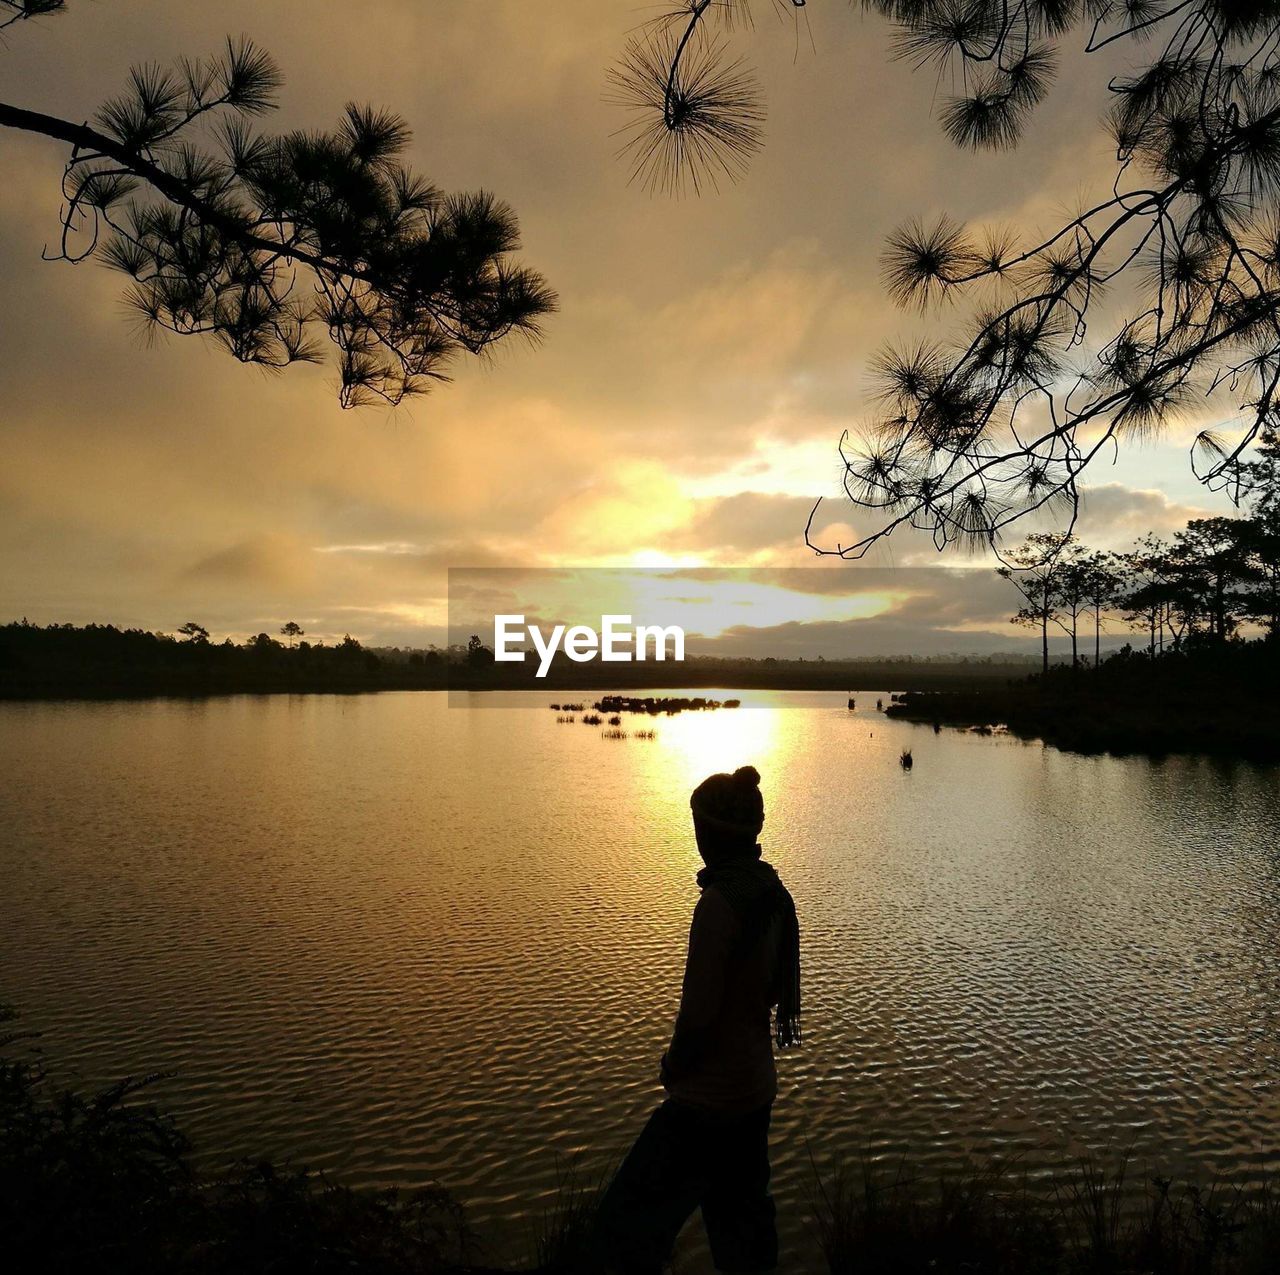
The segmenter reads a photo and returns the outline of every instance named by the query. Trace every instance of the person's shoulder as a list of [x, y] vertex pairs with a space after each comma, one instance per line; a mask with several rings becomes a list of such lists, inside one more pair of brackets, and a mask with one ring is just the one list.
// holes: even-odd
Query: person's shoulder
[[726, 928], [737, 928], [739, 923], [736, 911], [725, 894], [717, 886], [714, 882], [709, 882], [702, 887], [702, 892], [695, 909], [694, 919]]

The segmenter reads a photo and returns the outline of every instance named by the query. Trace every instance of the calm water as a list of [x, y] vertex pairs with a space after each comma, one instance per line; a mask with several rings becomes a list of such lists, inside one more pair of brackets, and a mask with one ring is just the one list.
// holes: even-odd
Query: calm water
[[[621, 1153], [659, 1094], [655, 1074], [675, 1008], [697, 863], [687, 820], [687, 792], [705, 774], [751, 761], [764, 773], [766, 851], [796, 895], [805, 942], [806, 1048], [781, 1060], [774, 1163], [791, 1254], [800, 1244], [810, 1165], [868, 1152], [948, 1166], [973, 1153], [1016, 1152], [1031, 1170], [1089, 1148], [1132, 1148], [1168, 1167], [1255, 1173], [1275, 1164], [1280, 1072], [1280, 772], [1238, 764], [1078, 757], [1034, 744], [895, 724], [832, 693], [747, 695], [743, 709], [658, 720], [656, 741], [602, 739], [598, 729], [557, 724], [544, 696], [490, 697], [486, 707], [451, 707], [445, 695], [415, 694], [0, 706], [0, 997], [19, 1005], [52, 1059], [94, 1084], [157, 1068], [178, 1073], [159, 1090], [213, 1164], [251, 1152], [294, 1157], [358, 1184], [447, 1184], [497, 1250], [518, 1250], [568, 1165], [593, 1175]], [[916, 768], [903, 772], [897, 754], [910, 743]]]

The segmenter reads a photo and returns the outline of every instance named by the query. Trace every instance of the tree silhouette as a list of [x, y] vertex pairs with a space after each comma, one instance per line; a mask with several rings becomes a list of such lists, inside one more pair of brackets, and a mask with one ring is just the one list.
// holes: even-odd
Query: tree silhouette
[[[632, 180], [651, 189], [677, 194], [688, 184], [696, 193], [705, 182], [716, 187], [721, 179], [738, 180], [762, 142], [763, 112], [758, 87], [740, 59], [725, 58], [725, 43], [708, 37], [703, 19], [718, 15], [731, 26], [734, 19], [749, 16], [746, 4], [733, 0], [693, 0], [657, 18], [642, 36], [629, 41], [618, 65], [609, 73], [615, 103], [630, 111], [619, 153], [630, 163]], [[799, 8], [805, 0], [785, 0]]]
[[1060, 555], [1069, 538], [1051, 533], [1036, 533], [1027, 537], [1022, 545], [1009, 552], [1007, 563], [998, 568], [998, 574], [1012, 583], [1024, 599], [1024, 604], [1012, 618], [1014, 623], [1037, 628], [1041, 635], [1042, 671], [1047, 673], [1049, 666], [1048, 633], [1050, 623], [1060, 623], [1058, 588], [1058, 577], [1062, 568]]
[[484, 669], [492, 667], [495, 659], [493, 651], [485, 645], [479, 635], [474, 634], [469, 637], [466, 649], [466, 659], [469, 666], [475, 669]]
[[1093, 666], [1096, 671], [1101, 666], [1101, 634], [1104, 614], [1117, 600], [1122, 585], [1122, 581], [1115, 554], [1095, 550], [1082, 559], [1084, 570], [1083, 592], [1086, 604], [1093, 611], [1094, 629], [1094, 646]]
[[[249, 122], [273, 108], [282, 77], [270, 55], [247, 40], [228, 40], [221, 54], [202, 60], [183, 59], [171, 70], [149, 65], [133, 69], [128, 87], [98, 111], [92, 123], [76, 123], [0, 102], [0, 126], [52, 137], [73, 147], [62, 177], [62, 230], [55, 258], [76, 263], [93, 256], [130, 276], [126, 299], [148, 325], [182, 334], [208, 334], [237, 359], [271, 369], [321, 360], [323, 332], [337, 349], [339, 400], [345, 408], [381, 401], [393, 404], [447, 377], [448, 363], [460, 353], [480, 354], [513, 333], [536, 339], [540, 320], [555, 308], [555, 295], [537, 273], [512, 261], [520, 239], [512, 210], [486, 191], [447, 195], [404, 166], [409, 127], [392, 113], [350, 103], [334, 131], [261, 134]], [[0, 0], [0, 27], [64, 9], [52, 0]]]
[[281, 635], [288, 638], [290, 647], [293, 647], [295, 640], [303, 636], [305, 630], [294, 621], [289, 621], [280, 629]]
[[1190, 521], [1185, 529], [1175, 534], [1173, 548], [1174, 560], [1186, 590], [1191, 596], [1196, 613], [1207, 621], [1209, 638], [1218, 642], [1225, 641], [1236, 628], [1236, 591], [1249, 577], [1247, 539], [1242, 533], [1246, 525], [1244, 520], [1216, 517]]
[[1170, 547], [1152, 533], [1140, 538], [1137, 546], [1122, 558], [1128, 585], [1120, 600], [1128, 623], [1146, 628], [1148, 635], [1148, 654], [1153, 660], [1159, 651], [1163, 651], [1166, 622], [1174, 597], [1175, 584], [1170, 563]]
[[[1070, 534], [1036, 533], [1010, 552], [997, 573], [1014, 584], [1023, 602], [1012, 621], [1040, 630], [1043, 670], [1048, 670], [1048, 631], [1054, 625], [1072, 639], [1072, 668], [1079, 666], [1079, 631], [1081, 619], [1092, 613], [1094, 636], [1093, 667], [1100, 667], [1102, 617], [1116, 615], [1147, 632], [1150, 659], [1166, 652], [1210, 651], [1215, 659], [1225, 657], [1227, 647], [1250, 636], [1244, 625], [1261, 625], [1272, 642], [1280, 632], [1280, 535], [1268, 502], [1276, 487], [1267, 474], [1259, 482], [1250, 517], [1192, 519], [1168, 541], [1147, 533], [1126, 553], [1091, 551]], [[1263, 465], [1272, 464], [1273, 443], [1265, 443]]]
[[209, 639], [209, 632], [205, 627], [194, 621], [187, 621], [178, 630], [179, 634], [185, 636], [190, 643], [197, 644], [206, 644]]
[[55, 13], [65, 9], [65, 0], [0, 0], [0, 31], [23, 20]]
[[1091, 607], [1091, 577], [1092, 569], [1087, 550], [1072, 535], [1060, 545], [1057, 569], [1055, 573], [1053, 593], [1057, 608], [1051, 618], [1070, 637], [1072, 652], [1072, 669], [1080, 667], [1078, 643], [1080, 619]]
[[[1200, 480], [1239, 499], [1249, 478], [1250, 448], [1275, 421], [1280, 366], [1280, 0], [863, 0], [898, 27], [897, 56], [964, 85], [940, 107], [942, 129], [960, 148], [1008, 148], [1052, 84], [1060, 44], [1079, 29], [1089, 53], [1124, 42], [1139, 60], [1134, 73], [1111, 81], [1106, 122], [1117, 148], [1112, 192], [1037, 241], [973, 236], [948, 219], [907, 225], [891, 236], [883, 259], [886, 290], [899, 304], [924, 306], [980, 293], [956, 342], [885, 351], [876, 364], [884, 407], [858, 438], [841, 437], [845, 492], [855, 504], [877, 512], [877, 527], [848, 546], [815, 542], [811, 515], [805, 539], [817, 552], [856, 557], [902, 525], [929, 531], [939, 548], [958, 542], [997, 545], [1012, 522], [1060, 501], [1066, 530], [1074, 525], [1081, 476], [1096, 456], [1156, 430], [1177, 410], [1217, 389], [1232, 402], [1219, 416], [1238, 425], [1199, 433], [1191, 463]], [[760, 106], [745, 68], [731, 61], [733, 25], [748, 11], [744, 0], [687, 0], [653, 23], [625, 55], [614, 79], [637, 116], [624, 144], [636, 175], [665, 190], [680, 184], [671, 171], [736, 173], [759, 143]], [[1119, 316], [1100, 313], [1097, 301], [1105, 289], [1120, 294]]]
[[1246, 551], [1249, 578], [1255, 586], [1247, 595], [1242, 610], [1246, 618], [1265, 624], [1272, 638], [1280, 637], [1280, 436], [1268, 429], [1258, 450], [1258, 459], [1250, 463], [1248, 476], [1252, 517], [1244, 530], [1244, 547]]

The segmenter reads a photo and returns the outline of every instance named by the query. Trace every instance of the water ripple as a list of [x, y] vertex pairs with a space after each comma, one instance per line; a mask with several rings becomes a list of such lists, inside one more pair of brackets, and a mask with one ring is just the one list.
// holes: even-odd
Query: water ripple
[[[1081, 1150], [1131, 1149], [1168, 1167], [1260, 1174], [1275, 1165], [1280, 987], [1280, 778], [1275, 770], [1206, 762], [1076, 757], [1011, 739], [933, 732], [847, 713], [837, 696], [777, 694], [748, 697], [760, 707], [659, 721], [657, 742], [608, 743], [538, 707], [450, 708], [444, 696], [407, 695], [0, 707], [0, 994], [20, 1005], [58, 1067], [92, 1085], [159, 1068], [177, 1073], [160, 1088], [211, 1164], [254, 1152], [294, 1158], [363, 1185], [449, 1184], [499, 1251], [521, 1249], [568, 1166], [589, 1177], [608, 1171], [659, 1096], [655, 1068], [673, 1016], [697, 866], [687, 829], [687, 791], [708, 771], [754, 762], [765, 776], [767, 851], [796, 894], [805, 938], [806, 1048], [781, 1058], [775, 1169], [788, 1245], [801, 1246], [810, 1166], [866, 1153], [943, 1169], [971, 1155], [1014, 1154], [1033, 1172]], [[895, 759], [909, 740], [917, 765], [904, 774]]]

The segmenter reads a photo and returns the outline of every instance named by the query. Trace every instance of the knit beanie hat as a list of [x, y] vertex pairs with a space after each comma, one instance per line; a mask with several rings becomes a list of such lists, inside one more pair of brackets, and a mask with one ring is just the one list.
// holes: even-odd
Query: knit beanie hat
[[689, 800], [695, 823], [726, 841], [742, 841], [751, 845], [759, 835], [764, 821], [763, 799], [759, 788], [760, 774], [750, 765], [739, 768], [732, 775], [725, 773], [713, 774], [696, 787]]

